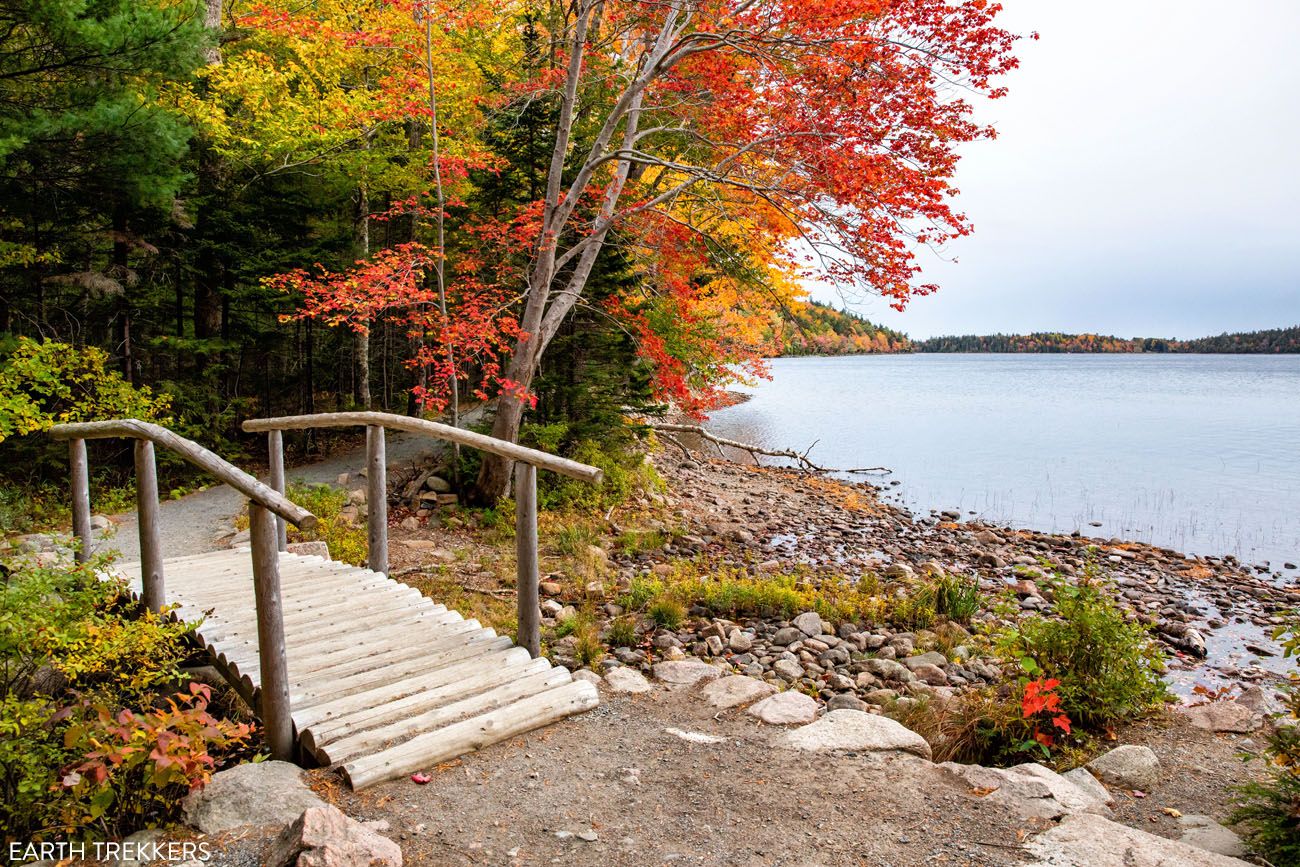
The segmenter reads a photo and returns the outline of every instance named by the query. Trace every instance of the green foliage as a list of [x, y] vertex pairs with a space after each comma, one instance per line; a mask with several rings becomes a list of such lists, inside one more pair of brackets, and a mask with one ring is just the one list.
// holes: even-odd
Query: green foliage
[[629, 616], [620, 616], [610, 622], [606, 636], [606, 640], [611, 647], [633, 647], [637, 642], [636, 623], [635, 619]]
[[[1268, 766], [1263, 776], [1240, 785], [1234, 791], [1234, 811], [1230, 819], [1242, 832], [1252, 851], [1273, 864], [1300, 864], [1300, 672], [1293, 671], [1285, 697], [1286, 718], [1278, 721], [1267, 734], [1263, 754], [1246, 754], [1247, 759], [1264, 758]], [[1294, 620], [1278, 630], [1274, 637], [1281, 641], [1285, 658], [1295, 658], [1300, 650], [1300, 620]]]
[[1028, 675], [1059, 679], [1062, 710], [1078, 724], [1095, 727], [1138, 716], [1160, 705], [1166, 694], [1161, 675], [1164, 667], [1161, 650], [1143, 626], [1127, 619], [1109, 584], [1101, 578], [1093, 566], [1074, 584], [1054, 577], [1049, 582], [1054, 600], [1054, 614], [1028, 617], [999, 639], [999, 649], [1009, 660], [1018, 660]]
[[657, 551], [663, 548], [667, 541], [667, 536], [660, 530], [626, 530], [615, 539], [615, 544], [622, 553], [633, 555]]
[[890, 618], [893, 623], [911, 630], [915, 630], [928, 628], [934, 624], [938, 615], [938, 588], [936, 584], [927, 582], [915, 582], [900, 588], [892, 599], [892, 606], [890, 610]]
[[41, 565], [23, 560], [5, 564], [0, 592], [0, 825], [9, 839], [71, 838], [120, 836], [175, 815], [182, 794], [205, 780], [224, 752], [244, 746], [249, 729], [217, 719], [207, 711], [209, 696], [206, 686], [167, 698], [178, 679], [188, 625], [172, 623], [149, 613], [132, 616], [135, 608], [116, 583], [100, 581], [96, 571], [107, 565], [100, 559], [84, 565]]
[[656, 626], [667, 629], [677, 629], [684, 622], [687, 612], [685, 606], [679, 601], [669, 598], [660, 598], [650, 603], [646, 610], [646, 615]]
[[604, 480], [600, 486], [550, 473], [539, 473], [539, 507], [549, 510], [603, 511], [620, 504], [637, 493], [662, 490], [664, 483], [630, 433], [624, 427], [610, 433], [602, 440], [587, 439], [572, 440], [573, 428], [565, 422], [546, 425], [525, 425], [520, 434], [520, 443], [539, 449], [561, 454], [576, 461], [597, 467], [604, 471]]
[[935, 579], [935, 609], [938, 614], [958, 623], [968, 624], [980, 608], [979, 582], [975, 577], [966, 578], [957, 575], [944, 574]]
[[599, 541], [599, 534], [592, 525], [582, 522], [571, 522], [559, 527], [550, 534], [550, 540], [557, 553], [571, 557], [586, 553], [588, 547]]
[[315, 530], [305, 532], [291, 526], [288, 530], [296, 541], [325, 541], [332, 559], [354, 565], [364, 565], [368, 555], [368, 537], [364, 525], [352, 523], [342, 515], [343, 510], [348, 504], [348, 492], [326, 484], [307, 485], [291, 484], [286, 491], [289, 499], [311, 512], [319, 519]]
[[55, 342], [41, 342], [20, 338], [16, 349], [0, 368], [0, 443], [9, 437], [47, 430], [56, 423], [118, 418], [135, 418], [145, 420], [165, 420], [171, 403], [165, 395], [156, 395], [147, 387], [136, 387], [125, 381], [119, 372], [107, 369], [108, 355], [94, 346], [81, 349]]

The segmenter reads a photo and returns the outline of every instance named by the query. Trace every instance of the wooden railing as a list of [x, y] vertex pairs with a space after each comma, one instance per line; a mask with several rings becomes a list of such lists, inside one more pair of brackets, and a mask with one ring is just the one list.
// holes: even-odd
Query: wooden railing
[[132, 419], [54, 425], [50, 432], [55, 439], [69, 441], [74, 533], [80, 541], [76, 559], [86, 563], [92, 548], [86, 439], [129, 438], [134, 440], [142, 600], [151, 611], [161, 612], [167, 604], [160, 527], [155, 445], [168, 449], [242, 493], [249, 501], [251, 555], [257, 620], [260, 673], [261, 716], [273, 757], [287, 760], [293, 757], [294, 738], [291, 714], [278, 560], [284, 520], [308, 531], [317, 524], [316, 516], [285, 498], [280, 465], [280, 491], [266, 485], [201, 446], [159, 425]]
[[387, 486], [385, 428], [390, 428], [456, 443], [516, 460], [515, 482], [518, 628], [517, 643], [529, 649], [534, 657], [540, 655], [540, 634], [536, 470], [540, 468], [597, 485], [604, 478], [601, 469], [488, 436], [431, 421], [380, 412], [344, 412], [245, 421], [244, 431], [268, 433], [272, 482], [281, 493], [284, 489], [282, 432], [286, 430], [337, 427], [365, 426], [367, 431], [367, 465], [368, 565], [372, 570], [387, 573]]

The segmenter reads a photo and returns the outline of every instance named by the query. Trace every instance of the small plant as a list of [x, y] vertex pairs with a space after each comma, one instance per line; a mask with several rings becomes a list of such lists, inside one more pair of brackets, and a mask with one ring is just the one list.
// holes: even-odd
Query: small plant
[[979, 609], [980, 603], [979, 583], [977, 578], [966, 578], [957, 575], [945, 574], [938, 577], [935, 583], [935, 607], [936, 613], [958, 623], [968, 624]]
[[616, 545], [622, 553], [633, 555], [661, 550], [667, 542], [667, 536], [660, 530], [628, 530], [619, 535], [615, 541]]
[[661, 598], [651, 603], [646, 612], [649, 619], [659, 627], [672, 630], [678, 628], [685, 620], [687, 611], [684, 605], [675, 599], [667, 598]]
[[1072, 721], [1091, 728], [1142, 715], [1161, 704], [1166, 694], [1161, 676], [1163, 664], [1161, 651], [1144, 627], [1128, 620], [1108, 586], [1090, 566], [1076, 584], [1050, 578], [1055, 602], [1055, 616], [1037, 615], [1026, 619], [999, 639], [999, 651], [1010, 660], [1017, 660], [1028, 676], [1059, 680], [1060, 708]]
[[1060, 683], [1057, 679], [1039, 678], [1024, 684], [1021, 699], [1022, 718], [1031, 726], [1031, 738], [1021, 744], [1021, 749], [1027, 751], [1036, 748], [1040, 749], [1045, 758], [1050, 758], [1051, 750], [1056, 744], [1058, 737], [1071, 734], [1071, 720], [1060, 710], [1060, 699], [1056, 691]]
[[928, 583], [913, 583], [901, 589], [899, 593], [893, 600], [890, 616], [894, 623], [911, 630], [927, 629], [934, 624], [938, 615], [936, 597], [936, 585]]
[[630, 616], [625, 615], [615, 618], [609, 625], [606, 637], [608, 644], [612, 647], [632, 647], [637, 643], [636, 620]]
[[555, 531], [552, 536], [552, 543], [557, 553], [571, 557], [585, 554], [589, 546], [594, 545], [599, 539], [599, 535], [591, 525], [579, 522], [566, 524]]
[[[1273, 864], [1300, 864], [1300, 672], [1292, 672], [1285, 700], [1287, 719], [1279, 721], [1267, 735], [1262, 757], [1267, 763], [1267, 770], [1262, 777], [1239, 786], [1234, 791], [1234, 811], [1229, 820], [1241, 829], [1252, 851]], [[1294, 658], [1300, 650], [1300, 619], [1279, 629], [1274, 637], [1281, 641], [1285, 658]], [[1243, 756], [1247, 760], [1262, 758], [1254, 753]]]
[[605, 656], [605, 647], [600, 640], [598, 630], [594, 622], [584, 619], [575, 633], [576, 639], [573, 646], [574, 659], [580, 665], [599, 673], [603, 667], [602, 662]]
[[326, 484], [309, 485], [293, 484], [287, 489], [289, 499], [311, 512], [318, 518], [318, 526], [312, 532], [304, 532], [290, 526], [289, 532], [293, 539], [299, 541], [325, 541], [332, 559], [354, 565], [363, 565], [368, 555], [367, 531], [363, 525], [354, 525], [343, 516], [343, 510], [348, 504], [347, 492]]

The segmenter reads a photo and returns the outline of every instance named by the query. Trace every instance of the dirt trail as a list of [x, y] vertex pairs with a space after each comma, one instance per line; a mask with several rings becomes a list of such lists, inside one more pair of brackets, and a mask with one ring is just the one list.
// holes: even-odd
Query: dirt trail
[[[175, 500], [164, 500], [160, 506], [160, 522], [164, 555], [169, 557], [203, 553], [225, 547], [223, 538], [231, 532], [234, 519], [245, 506], [245, 498], [227, 485], [219, 485]], [[326, 460], [289, 469], [287, 473], [288, 480], [309, 483], [333, 483], [343, 473], [360, 473], [365, 466], [365, 448], [357, 447], [334, 455]], [[425, 437], [391, 431], [387, 436], [387, 457], [390, 470], [423, 461], [439, 453], [444, 446], [441, 442]], [[136, 514], [132, 512], [113, 517], [116, 533], [107, 539], [100, 538], [98, 546], [101, 550], [114, 549], [120, 552], [122, 561], [128, 562], [140, 559]]]

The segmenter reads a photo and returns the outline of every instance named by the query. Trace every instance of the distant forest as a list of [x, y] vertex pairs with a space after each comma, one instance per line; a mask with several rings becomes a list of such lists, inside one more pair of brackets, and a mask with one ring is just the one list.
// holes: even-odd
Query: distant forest
[[1158, 338], [1122, 338], [1108, 335], [1041, 332], [1024, 335], [1008, 334], [945, 336], [913, 341], [907, 335], [875, 324], [855, 313], [817, 302], [812, 302], [793, 312], [793, 322], [784, 322], [781, 331], [773, 336], [783, 356], [917, 352], [938, 353], [1150, 353], [1300, 354], [1300, 326], [1251, 332], [1231, 333], [1189, 340]]
[[1179, 340], [1159, 338], [1136, 338], [1128, 339], [1105, 335], [1087, 334], [1037, 333], [1026, 335], [974, 335], [938, 337], [912, 343], [912, 350], [921, 352], [1099, 353], [1194, 353], [1271, 354], [1300, 353], [1300, 326], [1288, 328], [1229, 334], [1190, 340]]

